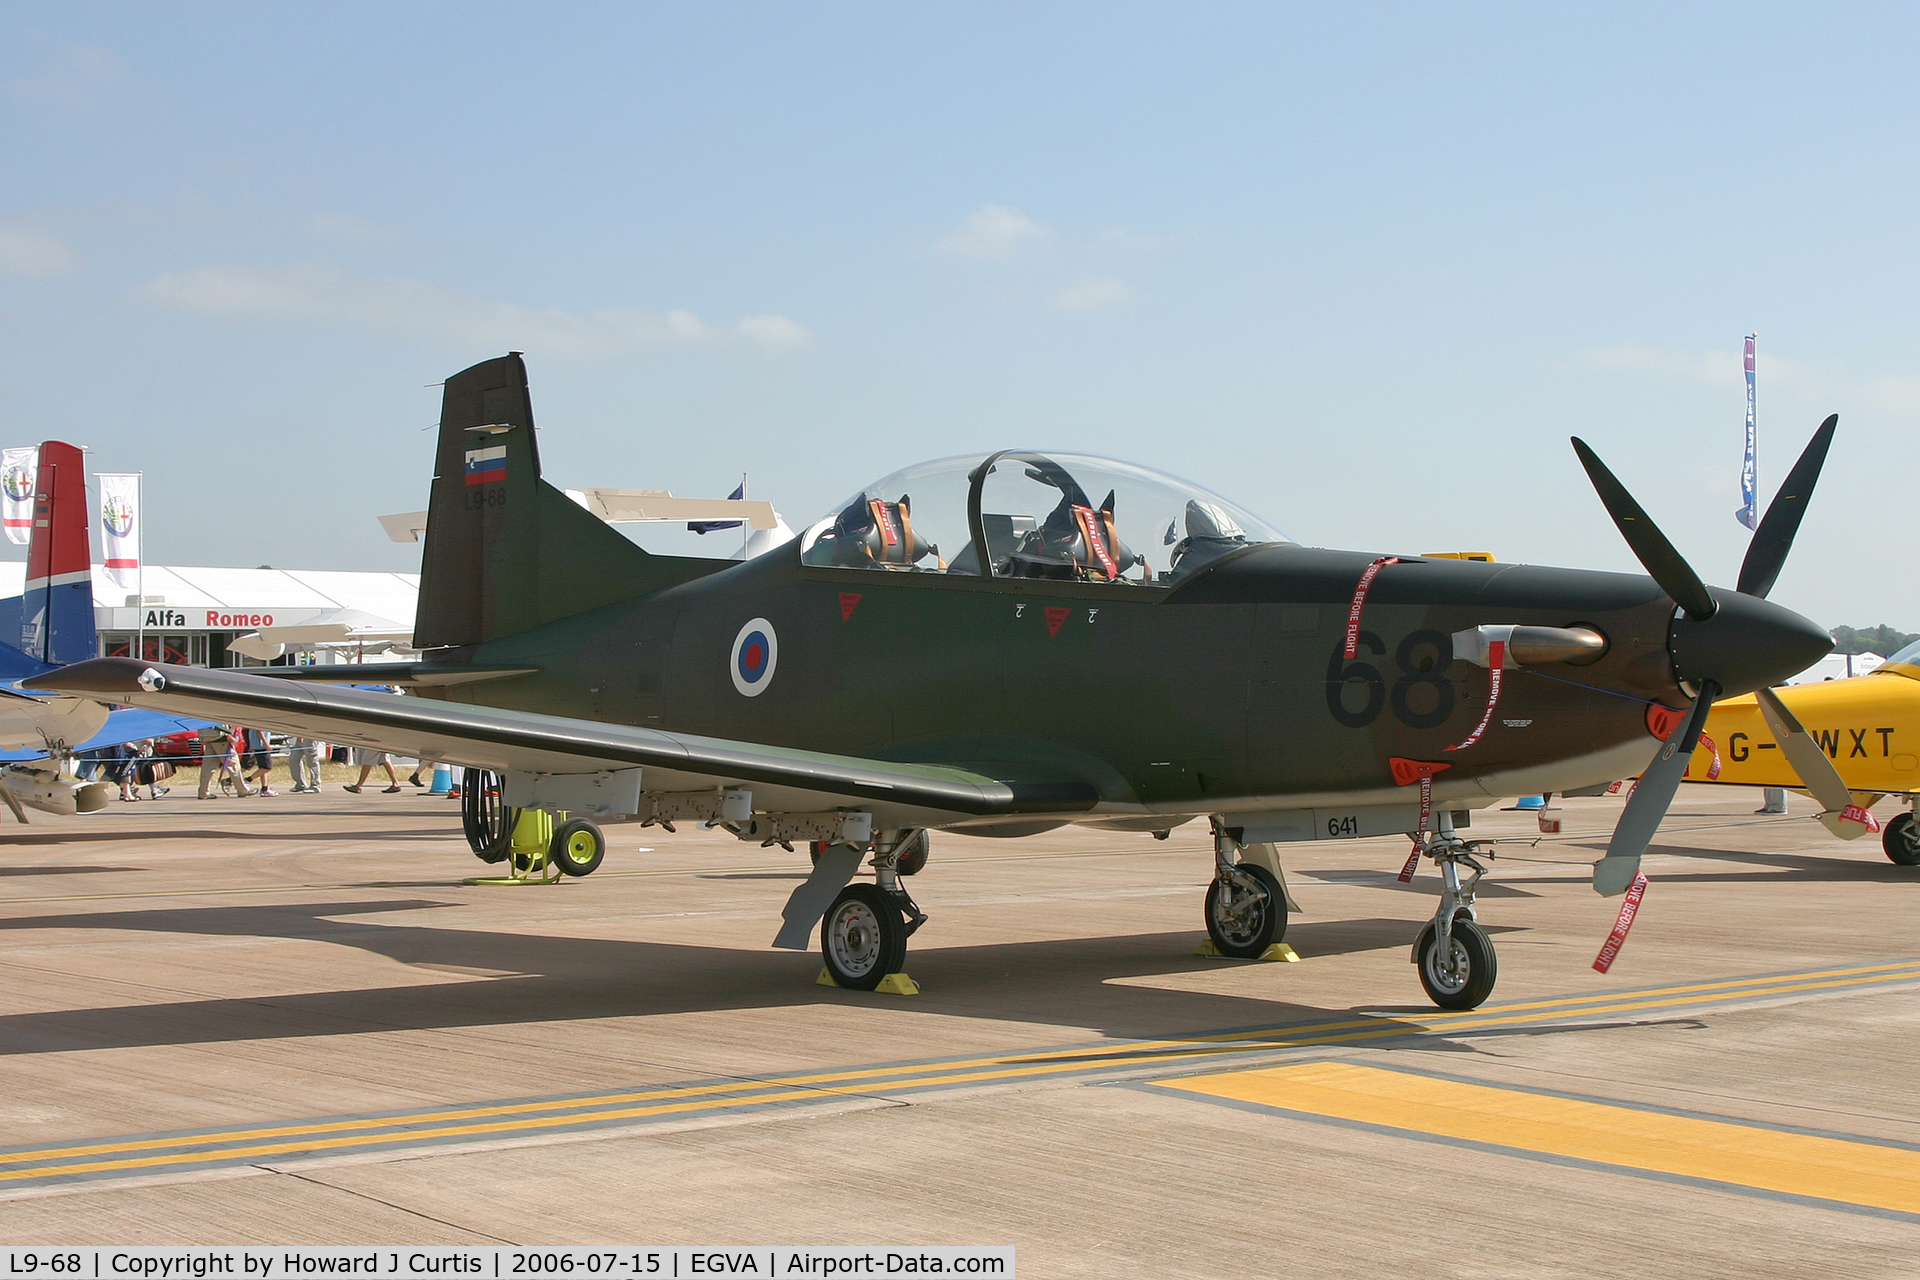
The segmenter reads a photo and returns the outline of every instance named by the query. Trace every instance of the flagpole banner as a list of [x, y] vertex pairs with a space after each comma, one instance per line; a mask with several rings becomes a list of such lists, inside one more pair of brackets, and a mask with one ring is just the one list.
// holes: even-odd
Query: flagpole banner
[[35, 487], [38, 447], [0, 449], [0, 513], [7, 541], [24, 546], [30, 542], [32, 522], [32, 500]]
[[100, 474], [96, 475], [100, 483], [101, 525], [103, 534], [104, 568], [109, 579], [119, 587], [131, 591], [139, 590], [140, 548], [140, 474]]
[[1745, 455], [1742, 471], [1742, 492], [1743, 506], [1736, 513], [1736, 518], [1747, 529], [1752, 530], [1756, 528], [1757, 486], [1756, 447], [1757, 443], [1756, 408], [1755, 345], [1757, 334], [1745, 337], [1744, 362], [1746, 397]]
[[[746, 522], [735, 520], [733, 521], [697, 521], [688, 523], [687, 528], [694, 533], [703, 535], [709, 532], [742, 527]], [[743, 474], [742, 482], [728, 497], [728, 501], [739, 501], [745, 499], [746, 487], [746, 478]]]

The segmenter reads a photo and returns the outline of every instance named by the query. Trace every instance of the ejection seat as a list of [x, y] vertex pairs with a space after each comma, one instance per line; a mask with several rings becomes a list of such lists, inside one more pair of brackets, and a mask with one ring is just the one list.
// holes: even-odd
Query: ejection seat
[[804, 563], [834, 567], [912, 570], [930, 556], [942, 571], [948, 566], [939, 557], [938, 547], [917, 535], [912, 525], [910, 495], [904, 494], [894, 503], [863, 494], [835, 517], [834, 524], [817, 539], [804, 556]]
[[998, 576], [1093, 581], [1120, 581], [1122, 573], [1145, 562], [1118, 538], [1114, 516], [1115, 495], [1111, 492], [1097, 510], [1086, 501], [1077, 484], [1067, 479], [1061, 499], [1038, 528], [1024, 535], [1015, 549], [995, 568]]
[[1190, 498], [1184, 512], [1185, 536], [1176, 543], [1170, 525], [1165, 541], [1173, 545], [1169, 572], [1163, 576], [1163, 581], [1174, 581], [1191, 573], [1221, 556], [1252, 544], [1246, 532], [1221, 506]]

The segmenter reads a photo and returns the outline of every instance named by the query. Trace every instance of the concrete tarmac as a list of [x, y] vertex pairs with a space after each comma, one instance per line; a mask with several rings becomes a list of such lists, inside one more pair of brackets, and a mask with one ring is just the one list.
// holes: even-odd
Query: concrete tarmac
[[1622, 803], [1613, 797], [1565, 801], [1562, 834], [1538, 838], [1532, 815], [1481, 811], [1470, 834], [1506, 838], [1479, 900], [1501, 964], [1493, 1000], [1476, 1012], [1445, 1015], [1428, 1004], [1407, 957], [1436, 900], [1431, 872], [1397, 885], [1404, 838], [1282, 847], [1299, 914], [1286, 935], [1300, 963], [1229, 962], [1196, 957], [1211, 853], [1200, 823], [1161, 841], [1071, 828], [1014, 842], [936, 835], [930, 866], [910, 884], [930, 917], [908, 958], [919, 996], [870, 995], [815, 985], [819, 956], [767, 948], [806, 857], [712, 833], [610, 826], [607, 864], [591, 878], [544, 887], [478, 887], [452, 804], [413, 793], [195, 800], [189, 790], [73, 820], [39, 814], [0, 835], [0, 1244], [1012, 1244], [1025, 1276], [1913, 1276], [1920, 1233], [1920, 1103], [1905, 1081], [1920, 1046], [1920, 870], [1889, 864], [1872, 837], [1842, 845], [1805, 816], [1757, 817], [1758, 791], [1688, 784], [1653, 847], [1646, 905], [1610, 975], [1590, 968], [1619, 908], [1585, 883]]

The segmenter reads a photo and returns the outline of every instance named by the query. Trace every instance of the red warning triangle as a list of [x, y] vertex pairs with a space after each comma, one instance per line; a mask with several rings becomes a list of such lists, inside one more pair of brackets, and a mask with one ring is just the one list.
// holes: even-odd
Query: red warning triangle
[[1045, 614], [1050, 638], [1055, 637], [1059, 629], [1072, 611], [1070, 607], [1046, 607]]
[[843, 592], [838, 595], [843, 622], [849, 620], [862, 598], [862, 593]]

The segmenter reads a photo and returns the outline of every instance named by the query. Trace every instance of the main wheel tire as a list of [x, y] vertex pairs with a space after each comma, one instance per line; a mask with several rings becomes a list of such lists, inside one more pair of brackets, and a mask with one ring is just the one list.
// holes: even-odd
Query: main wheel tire
[[1482, 1004], [1492, 992], [1497, 976], [1497, 962], [1492, 942], [1483, 929], [1462, 913], [1454, 918], [1450, 932], [1451, 965], [1441, 964], [1435, 927], [1431, 921], [1423, 929], [1416, 946], [1420, 979], [1430, 999], [1439, 1007], [1452, 1010], [1470, 1010]]
[[900, 876], [909, 876], [917, 874], [926, 866], [930, 850], [930, 833], [925, 829], [920, 829], [907, 841], [899, 852], [896, 869]]
[[1223, 955], [1237, 958], [1254, 959], [1264, 954], [1268, 947], [1284, 937], [1287, 919], [1286, 899], [1277, 878], [1262, 865], [1240, 862], [1234, 869], [1258, 885], [1258, 893], [1238, 892], [1229, 898], [1222, 880], [1216, 877], [1207, 890], [1205, 908], [1207, 929], [1216, 949]]
[[1920, 823], [1913, 812], [1896, 814], [1884, 824], [1882, 831], [1882, 847], [1889, 860], [1899, 865], [1910, 866], [1920, 865]]
[[578, 877], [589, 875], [602, 864], [605, 854], [604, 834], [596, 824], [586, 819], [571, 819], [554, 832], [549, 851], [550, 860], [565, 874]]
[[503, 862], [509, 854], [512, 833], [519, 816], [519, 810], [505, 806], [501, 798], [502, 785], [499, 775], [485, 770], [467, 768], [462, 771], [461, 808], [463, 831], [473, 852], [485, 863]]
[[903, 914], [893, 898], [874, 884], [849, 885], [836, 898], [823, 919], [821, 933], [823, 959], [829, 973], [840, 987], [873, 991], [887, 974], [901, 971], [904, 966], [907, 936]]

